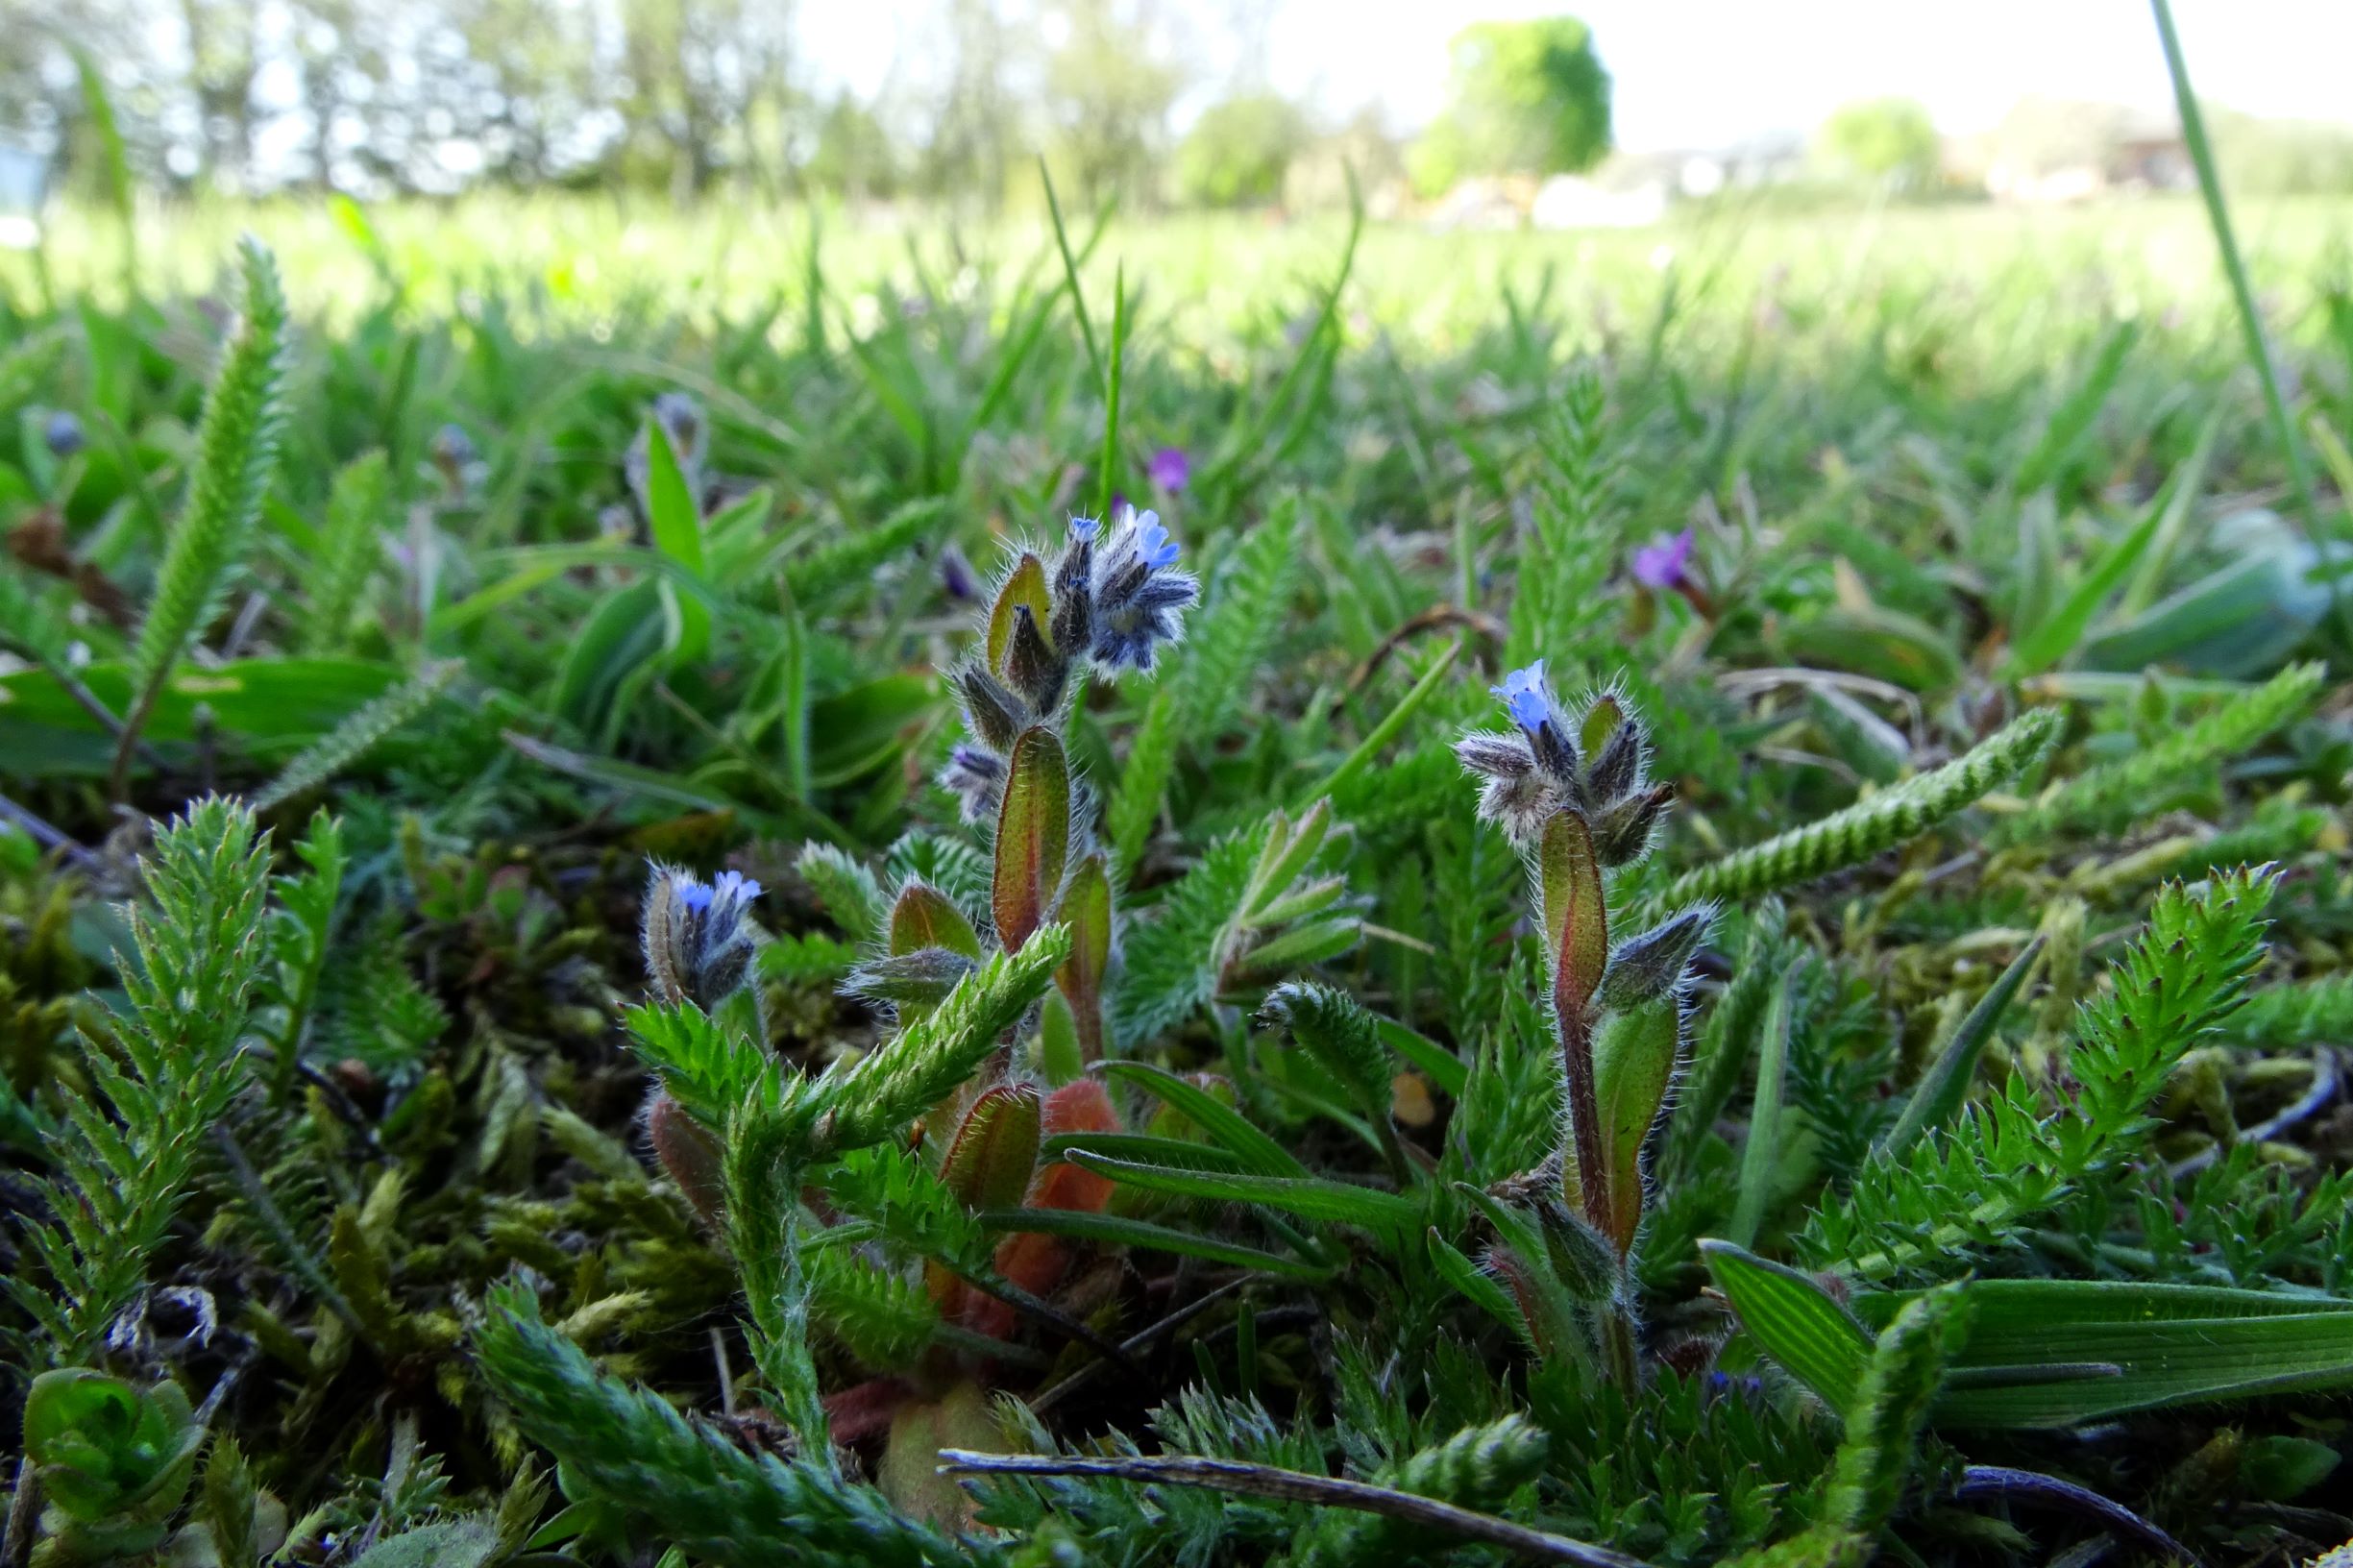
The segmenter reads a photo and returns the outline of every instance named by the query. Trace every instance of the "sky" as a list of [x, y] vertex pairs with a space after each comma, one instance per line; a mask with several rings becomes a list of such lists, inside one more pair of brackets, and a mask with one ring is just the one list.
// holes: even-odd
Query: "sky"
[[[1847, 100], [1896, 93], [1924, 101], [1942, 131], [1958, 135], [1988, 129], [2022, 95], [2073, 97], [2159, 109], [2171, 101], [2163, 59], [2145, 0], [1161, 0], [1178, 13], [1196, 69], [1213, 84], [1230, 72], [1251, 29], [1236, 18], [1262, 17], [1265, 68], [1277, 88], [1340, 116], [1378, 102], [1400, 132], [1425, 124], [1444, 104], [1447, 38], [1469, 22], [1571, 12], [1588, 21], [1615, 84], [1615, 139], [1629, 152], [1718, 147], [1752, 136], [1808, 130]], [[2345, 71], [2353, 57], [2353, 0], [2175, 0], [2175, 13], [2195, 86], [2204, 100], [2275, 117], [2353, 120]], [[888, 77], [895, 51], [917, 48], [937, 13], [936, 0], [860, 0], [802, 8], [798, 26], [811, 76], [870, 93]], [[1214, 93], [1213, 85], [1179, 106], [1179, 119]]]

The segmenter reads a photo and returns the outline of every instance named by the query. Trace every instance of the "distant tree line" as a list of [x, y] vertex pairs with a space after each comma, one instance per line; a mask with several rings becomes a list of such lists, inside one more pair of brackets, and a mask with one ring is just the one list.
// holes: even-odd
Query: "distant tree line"
[[[1226, 81], [1200, 81], [1178, 17], [1159, 0], [941, 0], [870, 95], [819, 83], [797, 50], [793, 0], [0, 0], [0, 135], [51, 154], [66, 182], [95, 188], [119, 151], [141, 185], [180, 193], [299, 190], [441, 194], [478, 187], [631, 186], [692, 200], [723, 188], [996, 205], [1042, 153], [1068, 197], [1227, 206], [1337, 199], [1349, 168], [1373, 186], [1403, 176], [1408, 151], [1371, 110], [1334, 125], [1272, 90], [1250, 50]], [[1411, 151], [1417, 184], [1485, 172], [1547, 173], [1588, 166], [1609, 148], [1609, 81], [1582, 23], [1558, 19], [1471, 27], [1455, 43], [1453, 106]], [[1238, 13], [1263, 9], [1271, 0], [1236, 0]], [[1180, 100], [1199, 107], [1175, 128]]]

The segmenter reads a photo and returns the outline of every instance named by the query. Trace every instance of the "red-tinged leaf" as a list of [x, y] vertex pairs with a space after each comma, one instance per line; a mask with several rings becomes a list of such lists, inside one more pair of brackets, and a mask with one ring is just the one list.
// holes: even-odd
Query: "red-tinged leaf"
[[716, 1137], [697, 1122], [666, 1090], [656, 1090], [649, 1108], [647, 1121], [649, 1139], [663, 1168], [707, 1224], [720, 1225], [724, 1206], [724, 1188], [722, 1149]]
[[986, 645], [988, 670], [1004, 679], [1017, 605], [1027, 605], [1042, 636], [1051, 624], [1051, 605], [1046, 576], [1041, 560], [1034, 554], [1024, 552], [1004, 584], [992, 610]]
[[993, 907], [999, 940], [1007, 953], [1017, 952], [1045, 919], [1050, 901], [1058, 894], [1066, 868], [1068, 844], [1070, 793], [1067, 765], [1060, 741], [1044, 727], [1032, 727], [1017, 737], [1009, 762], [994, 846]]
[[970, 921], [944, 893], [926, 883], [911, 882], [902, 890], [892, 909], [889, 927], [889, 953], [897, 957], [926, 948], [945, 948], [978, 961], [982, 956], [981, 944]]
[[[1123, 1128], [1120, 1118], [1101, 1082], [1087, 1078], [1066, 1086], [1045, 1098], [1042, 1113], [1042, 1133], [1047, 1138], [1086, 1133], [1117, 1133]], [[1064, 1161], [1043, 1167], [1031, 1188], [1027, 1207], [1042, 1209], [1100, 1211], [1108, 1202], [1115, 1185], [1103, 1177]]]
[[1103, 1042], [1101, 988], [1110, 961], [1112, 939], [1112, 895], [1103, 859], [1098, 853], [1081, 862], [1065, 891], [1058, 918], [1072, 933], [1071, 957], [1056, 971], [1055, 982], [1069, 1003], [1084, 1060], [1091, 1063], [1101, 1058]]
[[1606, 968], [1609, 941], [1600, 865], [1589, 827], [1581, 814], [1564, 810], [1546, 822], [1538, 857], [1549, 951], [1554, 967], [1555, 1000], [1564, 1017], [1581, 1016]]
[[1001, 1208], [1018, 1202], [1028, 1189], [1034, 1173], [1041, 1132], [1041, 1101], [1035, 1088], [1003, 1084], [983, 1093], [967, 1113], [946, 1156], [941, 1171], [943, 1184], [970, 1209]]

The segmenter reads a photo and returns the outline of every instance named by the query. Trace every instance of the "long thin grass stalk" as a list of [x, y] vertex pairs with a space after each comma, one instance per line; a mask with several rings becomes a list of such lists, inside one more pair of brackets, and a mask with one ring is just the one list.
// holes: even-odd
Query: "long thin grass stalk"
[[[2267, 415], [2289, 468], [2291, 481], [2307, 528], [2317, 532], [2321, 522], [2311, 474], [2289, 413], [2276, 364], [2269, 348], [2245, 266], [2236, 240], [2212, 147], [2192, 84], [2169, 0], [2149, 0], [2166, 59], [2187, 144], [2251, 361], [2262, 384]], [[2325, 574], [2333, 613], [2341, 636], [2353, 643], [2353, 616], [2349, 616], [2333, 569]]]

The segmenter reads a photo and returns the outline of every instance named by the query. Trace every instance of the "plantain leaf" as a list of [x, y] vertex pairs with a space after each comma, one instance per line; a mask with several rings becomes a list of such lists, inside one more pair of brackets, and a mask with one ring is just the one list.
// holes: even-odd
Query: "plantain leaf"
[[1293, 1278], [1314, 1280], [1325, 1278], [1330, 1271], [1295, 1260], [1234, 1242], [1125, 1216], [1092, 1212], [1022, 1208], [983, 1211], [976, 1217], [978, 1223], [991, 1230], [1055, 1235], [1115, 1246], [1133, 1247], [1192, 1257]]
[[[1974, 1325], [1934, 1415], [1940, 1426], [2048, 1428], [2159, 1407], [2353, 1387], [2353, 1301], [2203, 1286], [2113, 1281], [1977, 1280], [1965, 1286], [1974, 1311]], [[1862, 1296], [1855, 1305], [1867, 1322], [1888, 1321], [1910, 1297], [1907, 1292]]]
[[1308, 1168], [1278, 1142], [1192, 1080], [1149, 1064], [1127, 1060], [1102, 1063], [1100, 1069], [1107, 1077], [1140, 1088], [1192, 1121], [1205, 1135], [1239, 1158], [1251, 1172], [1272, 1177], [1303, 1177]]
[[1123, 1185], [1176, 1195], [1252, 1204], [1276, 1209], [1310, 1219], [1347, 1223], [1390, 1234], [1424, 1223], [1423, 1206], [1399, 1194], [1311, 1177], [1278, 1177], [1238, 1172], [1212, 1172], [1129, 1163], [1072, 1148], [1066, 1156], [1073, 1163]]
[[1717, 1286], [1732, 1307], [1744, 1331], [1775, 1360], [1833, 1409], [1843, 1412], [1860, 1384], [1873, 1351], [1874, 1337], [1859, 1320], [1811, 1278], [1785, 1265], [1765, 1260], [1729, 1241], [1704, 1238], [1699, 1246]]

